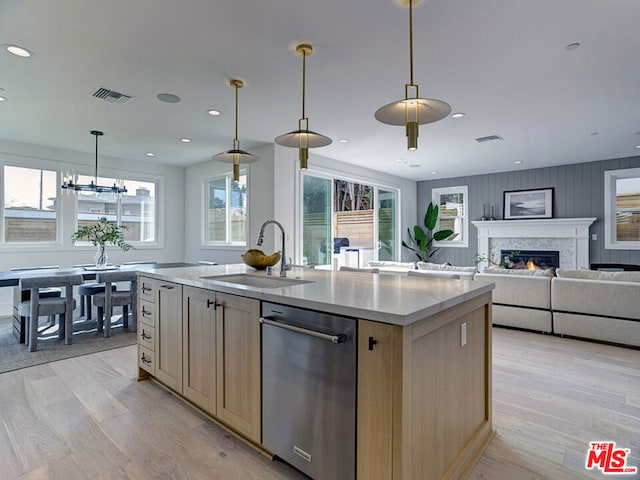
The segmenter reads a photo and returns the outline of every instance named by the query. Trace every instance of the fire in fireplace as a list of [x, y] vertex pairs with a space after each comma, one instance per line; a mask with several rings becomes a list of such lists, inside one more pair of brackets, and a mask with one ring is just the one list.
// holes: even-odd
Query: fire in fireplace
[[559, 251], [529, 250], [501, 250], [501, 260], [506, 269], [518, 269], [541, 270], [559, 267]]

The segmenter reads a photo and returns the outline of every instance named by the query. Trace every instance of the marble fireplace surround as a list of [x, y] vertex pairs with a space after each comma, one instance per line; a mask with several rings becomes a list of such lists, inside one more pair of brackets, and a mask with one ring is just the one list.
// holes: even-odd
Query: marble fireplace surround
[[[506, 249], [519, 250], [559, 250], [560, 268], [574, 269], [579, 268], [589, 268], [589, 227], [598, 219], [594, 218], [564, 218], [516, 220], [475, 221], [471, 222], [478, 229], [478, 254], [497, 263], [500, 257], [500, 250]], [[487, 262], [482, 262], [478, 265], [481, 272], [488, 266]]]

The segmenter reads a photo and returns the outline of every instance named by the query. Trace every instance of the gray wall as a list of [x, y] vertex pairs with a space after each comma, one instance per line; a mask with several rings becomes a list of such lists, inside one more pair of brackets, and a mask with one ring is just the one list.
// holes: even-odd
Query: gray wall
[[[480, 220], [483, 214], [483, 205], [487, 205], [487, 216], [490, 204], [495, 206], [495, 218], [502, 219], [503, 214], [503, 192], [509, 190], [532, 189], [554, 187], [554, 218], [597, 217], [597, 221], [591, 226], [590, 232], [597, 234], [597, 240], [590, 240], [590, 262], [640, 264], [640, 250], [604, 250], [604, 171], [640, 167], [640, 157], [626, 158], [542, 168], [419, 182], [417, 194], [418, 202], [417, 223], [422, 225], [427, 206], [431, 199], [431, 189], [440, 187], [468, 185], [470, 221]], [[477, 247], [477, 229], [470, 224], [469, 248], [442, 248], [431, 259], [435, 262], [449, 262], [455, 265], [473, 265]]]

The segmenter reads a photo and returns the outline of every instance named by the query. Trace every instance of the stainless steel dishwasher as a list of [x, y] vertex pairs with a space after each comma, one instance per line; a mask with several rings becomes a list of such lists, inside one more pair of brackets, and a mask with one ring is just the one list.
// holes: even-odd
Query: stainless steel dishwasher
[[356, 411], [356, 320], [265, 302], [262, 308], [262, 431], [264, 446], [281, 458], [316, 480], [355, 480]]

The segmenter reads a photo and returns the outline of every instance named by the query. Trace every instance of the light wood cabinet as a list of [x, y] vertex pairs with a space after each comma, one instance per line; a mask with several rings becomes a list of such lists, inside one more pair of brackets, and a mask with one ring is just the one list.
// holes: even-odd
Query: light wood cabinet
[[218, 302], [217, 315], [217, 399], [216, 416], [246, 437], [258, 443], [261, 441], [261, 363], [260, 326], [260, 304], [258, 300], [228, 294], [218, 293], [216, 297]]
[[183, 396], [212, 415], [216, 415], [216, 292], [209, 290], [184, 286], [182, 304], [183, 312], [182, 320], [183, 330]]
[[359, 320], [357, 478], [370, 480], [439, 479], [456, 479], [465, 477], [494, 434], [491, 420], [491, 297], [487, 294], [404, 327], [384, 324], [363, 320]]
[[157, 379], [178, 393], [182, 393], [183, 375], [182, 360], [182, 285], [170, 282], [155, 281], [155, 294], [156, 326], [155, 330], [156, 342], [156, 358], [155, 375]]

